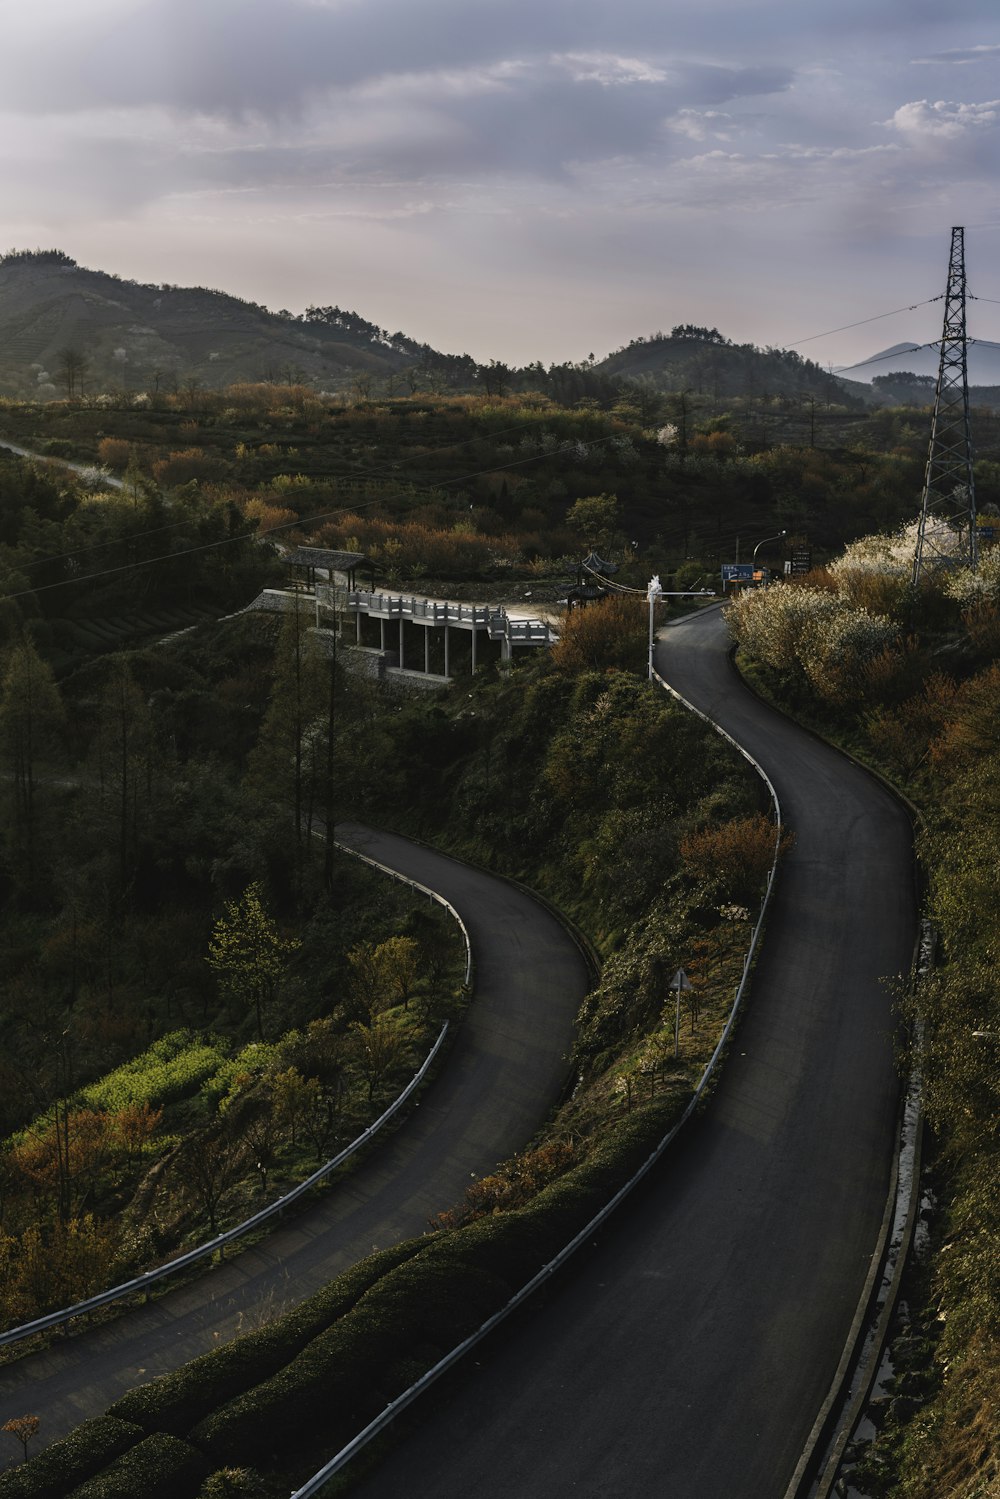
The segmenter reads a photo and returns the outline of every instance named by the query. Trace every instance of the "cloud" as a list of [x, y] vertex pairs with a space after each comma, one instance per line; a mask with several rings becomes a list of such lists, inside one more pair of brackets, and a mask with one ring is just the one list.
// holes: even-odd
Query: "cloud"
[[896, 131], [905, 139], [914, 144], [957, 142], [973, 134], [994, 129], [1000, 119], [1000, 101], [996, 100], [983, 103], [956, 103], [944, 101], [931, 102], [925, 99], [907, 103], [897, 108], [892, 117], [883, 123]]
[[[57, 181], [67, 175], [123, 210], [130, 193], [138, 206], [156, 196], [191, 190], [331, 189], [369, 179], [421, 189], [422, 184], [511, 178], [555, 181], [571, 176], [583, 164], [604, 161], [666, 161], [678, 155], [682, 138], [665, 127], [672, 118], [721, 122], [725, 116], [713, 106], [787, 91], [793, 74], [778, 66], [736, 67], [640, 57], [623, 52], [571, 50], [459, 68], [412, 69], [322, 91], [292, 112], [180, 112], [177, 106], [149, 101], [129, 107], [106, 99], [99, 108], [30, 116], [26, 127], [8, 107], [9, 130], [0, 154], [22, 187], [15, 160], [27, 141], [31, 157], [47, 156]], [[128, 170], [112, 164], [124, 156]], [[102, 182], [101, 159], [109, 163]]]
[[[572, 65], [579, 82], [662, 82], [659, 56], [685, 53], [681, 22], [643, 0], [621, 0], [612, 8], [596, 0], [510, 0], [500, 6], [467, 0], [285, 0], [117, 0], [103, 0], [95, 16], [88, 6], [61, 16], [40, 49], [29, 25], [6, 37], [0, 65], [0, 94], [9, 106], [32, 112], [75, 112], [95, 107], [155, 104], [190, 112], [272, 117], [296, 113], [319, 95], [400, 74], [496, 67], [504, 62], [562, 56]], [[56, 0], [36, 0], [42, 11]]]
[[994, 58], [1000, 51], [1000, 44], [980, 44], [971, 47], [950, 49], [933, 55], [916, 57], [911, 60], [913, 65], [942, 65], [965, 66]]
[[692, 108], [682, 108], [669, 121], [670, 129], [698, 143], [709, 140], [728, 141], [732, 139], [735, 122], [734, 116], [725, 112], [713, 110], [700, 110]]

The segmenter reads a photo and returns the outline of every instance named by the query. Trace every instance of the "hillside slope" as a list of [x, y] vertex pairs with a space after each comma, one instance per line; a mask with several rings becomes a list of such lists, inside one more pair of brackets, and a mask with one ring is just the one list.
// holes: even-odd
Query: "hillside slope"
[[733, 343], [714, 329], [685, 325], [674, 327], [669, 335], [659, 332], [633, 341], [595, 366], [611, 377], [647, 380], [661, 390], [688, 390], [716, 397], [744, 396], [752, 399], [778, 396], [812, 398], [820, 402], [847, 405], [860, 404], [840, 382], [812, 361], [802, 359], [795, 351]]
[[71, 351], [83, 364], [74, 381], [76, 392], [120, 388], [136, 391], [168, 388], [193, 381], [216, 387], [243, 380], [303, 380], [334, 390], [363, 375], [387, 376], [414, 362], [418, 346], [400, 334], [393, 335], [340, 308], [309, 309], [302, 318], [278, 312], [224, 293], [203, 288], [143, 284], [79, 266], [61, 251], [15, 252], [0, 258], [0, 394], [23, 396], [36, 392], [47, 398], [70, 393], [65, 351]]

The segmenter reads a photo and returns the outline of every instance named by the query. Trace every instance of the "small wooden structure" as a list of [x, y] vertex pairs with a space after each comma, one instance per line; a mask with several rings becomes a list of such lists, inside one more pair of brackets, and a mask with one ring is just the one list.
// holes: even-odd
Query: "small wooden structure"
[[602, 599], [607, 596], [609, 590], [604, 585], [604, 580], [610, 578], [619, 570], [618, 566], [601, 558], [596, 552], [591, 551], [578, 567], [576, 584], [567, 591], [567, 609], [584, 607], [589, 603]]
[[337, 573], [346, 577], [347, 588], [353, 590], [356, 586], [356, 571], [359, 565], [367, 560], [363, 554], [313, 547], [299, 547], [286, 555], [284, 560], [290, 574], [290, 583], [293, 588], [314, 593], [318, 574], [322, 575], [320, 581], [332, 584]]

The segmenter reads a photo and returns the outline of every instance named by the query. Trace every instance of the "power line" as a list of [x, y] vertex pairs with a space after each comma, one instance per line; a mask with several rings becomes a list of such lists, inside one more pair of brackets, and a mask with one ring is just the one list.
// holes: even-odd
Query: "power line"
[[[317, 482], [337, 482], [339, 478], [367, 477], [392, 480], [409, 485], [412, 490], [430, 495], [452, 484], [464, 483], [487, 474], [519, 466], [553, 455], [544, 451], [507, 464], [495, 465], [467, 474], [429, 484], [415, 484], [390, 470], [354, 467], [353, 473], [341, 476], [331, 475]], [[72, 549], [61, 554], [48, 555], [23, 564], [19, 570], [26, 570], [111, 546], [134, 541], [188, 524], [187, 520], [133, 532], [127, 536]], [[266, 536], [278, 530], [310, 525], [341, 513], [356, 513], [380, 504], [381, 499], [359, 504], [352, 503], [318, 516], [301, 518], [297, 521], [271, 527], [259, 534]], [[567, 447], [580, 445], [588, 449], [613, 440], [617, 434], [612, 433], [600, 438], [562, 444], [561, 450], [565, 451]], [[535, 428], [535, 422], [525, 422], [511, 425], [489, 433], [490, 438]], [[475, 435], [460, 442], [441, 444], [429, 450], [435, 453], [457, 449], [483, 439], [481, 435]], [[82, 582], [91, 577], [106, 576], [107, 572], [126, 570], [119, 568], [89, 575], [83, 578], [62, 580], [58, 583], [30, 591], [39, 593], [49, 587], [65, 586], [67, 582]], [[25, 453], [17, 453], [16, 449], [4, 448], [17, 456], [30, 461], [42, 456]], [[177, 556], [190, 554], [186, 551], [172, 554], [165, 554], [163, 559], [150, 559], [138, 565], [146, 566], [155, 560], [167, 560], [170, 555]], [[49, 460], [41, 458], [43, 462], [52, 462], [53, 466], [59, 466], [59, 459]], [[235, 541], [243, 538], [235, 537], [225, 539]], [[12, 598], [25, 595], [3, 595]], [[0, 449], [6, 446], [0, 439]], [[213, 547], [224, 543], [210, 543]]]
[[[252, 533], [242, 533], [156, 557], [125, 564], [15, 593], [0, 595], [6, 599], [16, 599], [79, 583], [84, 583], [210, 550], [238, 542], [245, 542]], [[303, 517], [271, 527], [259, 534], [266, 537], [279, 531], [315, 525], [340, 515], [348, 515], [382, 504], [381, 498], [362, 504], [347, 504], [325, 513]], [[494, 465], [446, 482], [460, 483], [503, 469], [519, 466], [553, 455], [543, 451], [507, 465]], [[56, 561], [76, 554], [72, 552], [34, 560], [25, 566], [36, 566], [49, 561]], [[145, 534], [154, 534], [166, 528], [153, 528], [147, 532], [141, 532], [117, 539], [117, 544], [138, 539]], [[589, 449], [612, 440], [616, 434], [612, 434], [580, 444]], [[431, 493], [442, 485], [428, 486], [413, 486]]]
[[[170, 553], [105, 569], [78, 577], [69, 578], [35, 588], [23, 590], [17, 593], [0, 595], [3, 600], [32, 596], [55, 589], [88, 582], [219, 548], [235, 543], [246, 542], [254, 539], [254, 532], [245, 532], [239, 535], [230, 536]], [[262, 535], [269, 536], [275, 532], [329, 519], [340, 514], [353, 513], [356, 509], [370, 508], [349, 506], [314, 516], [283, 523], [270, 528]], [[382, 502], [373, 500], [371, 506]]]
[[[929, 349], [938, 348], [942, 340], [935, 340], [923, 344], [895, 350], [885, 355], [875, 356], [870, 359], [862, 361], [855, 365], [846, 368], [850, 369], [859, 369], [874, 364], [898, 359], [906, 355]], [[847, 373], [845, 369], [841, 374]]]
[[912, 311], [943, 299], [942, 294], [929, 299], [865, 319], [795, 341], [787, 346], [793, 348], [803, 343], [813, 341], [890, 317], [898, 315], [903, 312]]

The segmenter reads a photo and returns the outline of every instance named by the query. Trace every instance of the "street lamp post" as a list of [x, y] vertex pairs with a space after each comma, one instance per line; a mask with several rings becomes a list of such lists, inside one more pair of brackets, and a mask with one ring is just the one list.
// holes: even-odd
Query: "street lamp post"
[[756, 557], [760, 547], [772, 541], [781, 539], [786, 536], [787, 531], [783, 529], [775, 535], [764, 539], [758, 542], [754, 548], [752, 556], [752, 570], [756, 572]]
[[663, 591], [659, 576], [654, 574], [649, 583], [647, 595], [649, 606], [648, 663], [648, 679], [653, 680], [654, 622], [655, 606]]

